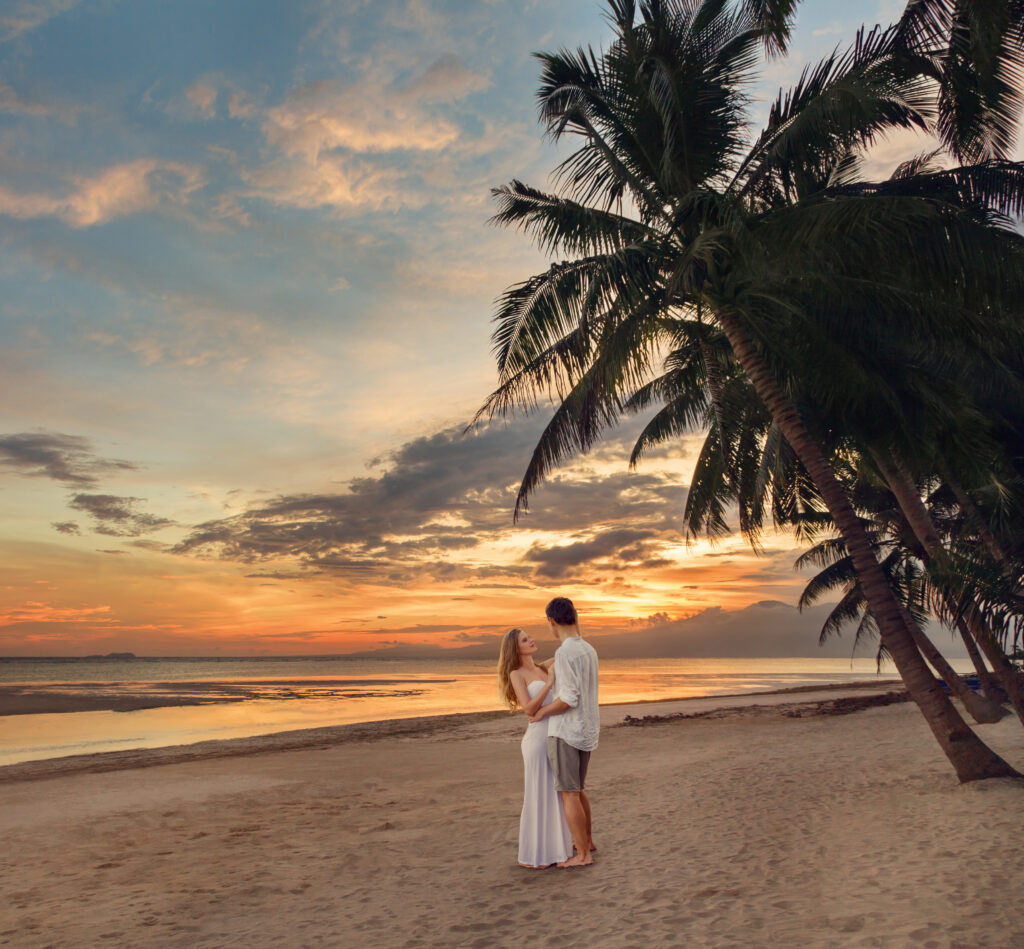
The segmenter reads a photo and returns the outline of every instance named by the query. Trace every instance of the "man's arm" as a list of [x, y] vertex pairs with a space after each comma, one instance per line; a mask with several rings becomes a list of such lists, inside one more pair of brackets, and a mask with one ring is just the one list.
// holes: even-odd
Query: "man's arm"
[[556, 653], [555, 669], [556, 673], [556, 685], [554, 691], [555, 698], [564, 706], [561, 711], [576, 707], [580, 702], [581, 684], [579, 671], [574, 663], [560, 652]]

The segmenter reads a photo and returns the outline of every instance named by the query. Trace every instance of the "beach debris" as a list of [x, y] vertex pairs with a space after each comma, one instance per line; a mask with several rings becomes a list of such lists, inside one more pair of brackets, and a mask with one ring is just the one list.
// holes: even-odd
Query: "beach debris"
[[792, 718], [844, 715], [872, 707], [880, 707], [910, 701], [909, 693], [905, 691], [891, 691], [874, 695], [847, 697], [804, 703], [788, 703], [769, 705], [736, 706], [692, 713], [680, 712], [662, 715], [647, 715], [640, 717], [626, 715], [620, 725], [637, 727], [689, 719], [716, 719], [737, 717], [748, 715], [777, 713]]

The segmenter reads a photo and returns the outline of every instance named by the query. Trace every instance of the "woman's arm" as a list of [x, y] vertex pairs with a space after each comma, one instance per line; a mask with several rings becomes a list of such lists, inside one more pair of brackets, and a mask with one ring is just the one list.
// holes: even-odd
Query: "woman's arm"
[[529, 716], [531, 723], [543, 720], [546, 717], [561, 714], [572, 707], [560, 699], [556, 698], [553, 701], [539, 709], [533, 714]]
[[552, 688], [553, 682], [553, 677], [549, 676], [544, 688], [534, 698], [530, 698], [526, 682], [520, 674], [518, 669], [511, 673], [510, 680], [522, 711], [528, 716], [533, 716], [541, 707], [544, 700]]
[[541, 662], [535, 662], [536, 665], [546, 671], [550, 670], [554, 663], [554, 657], [550, 658]]

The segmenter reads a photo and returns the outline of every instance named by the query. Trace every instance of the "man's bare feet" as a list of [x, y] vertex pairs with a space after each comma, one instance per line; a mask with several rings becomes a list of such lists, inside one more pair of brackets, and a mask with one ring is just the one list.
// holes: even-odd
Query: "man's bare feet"
[[572, 868], [592, 865], [594, 862], [592, 858], [588, 855], [584, 858], [577, 854], [577, 855], [563, 862], [557, 864], [557, 868]]

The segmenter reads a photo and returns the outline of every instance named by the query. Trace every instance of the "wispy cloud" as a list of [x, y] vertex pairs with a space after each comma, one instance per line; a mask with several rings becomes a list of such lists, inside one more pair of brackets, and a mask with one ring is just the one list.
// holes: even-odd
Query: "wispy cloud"
[[87, 514], [93, 518], [95, 533], [108, 536], [127, 537], [137, 537], [171, 526], [174, 522], [168, 519], [137, 511], [135, 506], [144, 499], [129, 497], [122, 497], [110, 495], [81, 493], [75, 495], [68, 504], [71, 508]]
[[19, 115], [41, 116], [49, 114], [49, 109], [41, 103], [28, 101], [23, 98], [10, 86], [0, 83], [0, 113]]
[[196, 82], [187, 88], [185, 94], [187, 99], [199, 112], [205, 118], [213, 118], [216, 113], [216, 103], [218, 96], [218, 91], [216, 87], [210, 84], [202, 82]]
[[[456, 55], [448, 53], [435, 60], [423, 72], [404, 83], [378, 66], [358, 81], [319, 80], [292, 90], [281, 104], [264, 110], [261, 125], [263, 137], [275, 156], [263, 164], [243, 170], [252, 194], [278, 204], [304, 208], [329, 207], [339, 210], [349, 209], [419, 207], [427, 200], [423, 190], [414, 188], [416, 155], [436, 154], [455, 144], [463, 135], [460, 124], [442, 108], [488, 87], [489, 78], [466, 67]], [[240, 98], [232, 108], [234, 114], [244, 115]], [[389, 156], [401, 156], [401, 162], [390, 161]]]
[[192, 194], [205, 183], [201, 168], [194, 164], [154, 159], [139, 159], [112, 166], [92, 176], [73, 176], [64, 194], [20, 191], [0, 184], [0, 214], [20, 219], [55, 217], [76, 228], [84, 228], [104, 223], [112, 219], [149, 210], [184, 205]]
[[0, 469], [30, 477], [46, 477], [69, 485], [94, 486], [97, 482], [99, 475], [115, 471], [135, 470], [138, 466], [128, 461], [105, 459], [96, 455], [91, 442], [85, 437], [58, 433], [31, 432], [0, 435]]
[[0, 626], [7, 626], [24, 623], [54, 623], [87, 622], [93, 624], [110, 619], [111, 607], [107, 605], [80, 608], [57, 606], [39, 602], [30, 601], [0, 610]]
[[5, 5], [6, 9], [0, 13], [0, 42], [8, 41], [37, 28], [53, 18], [65, 13], [78, 5], [79, 0], [6, 0]]

